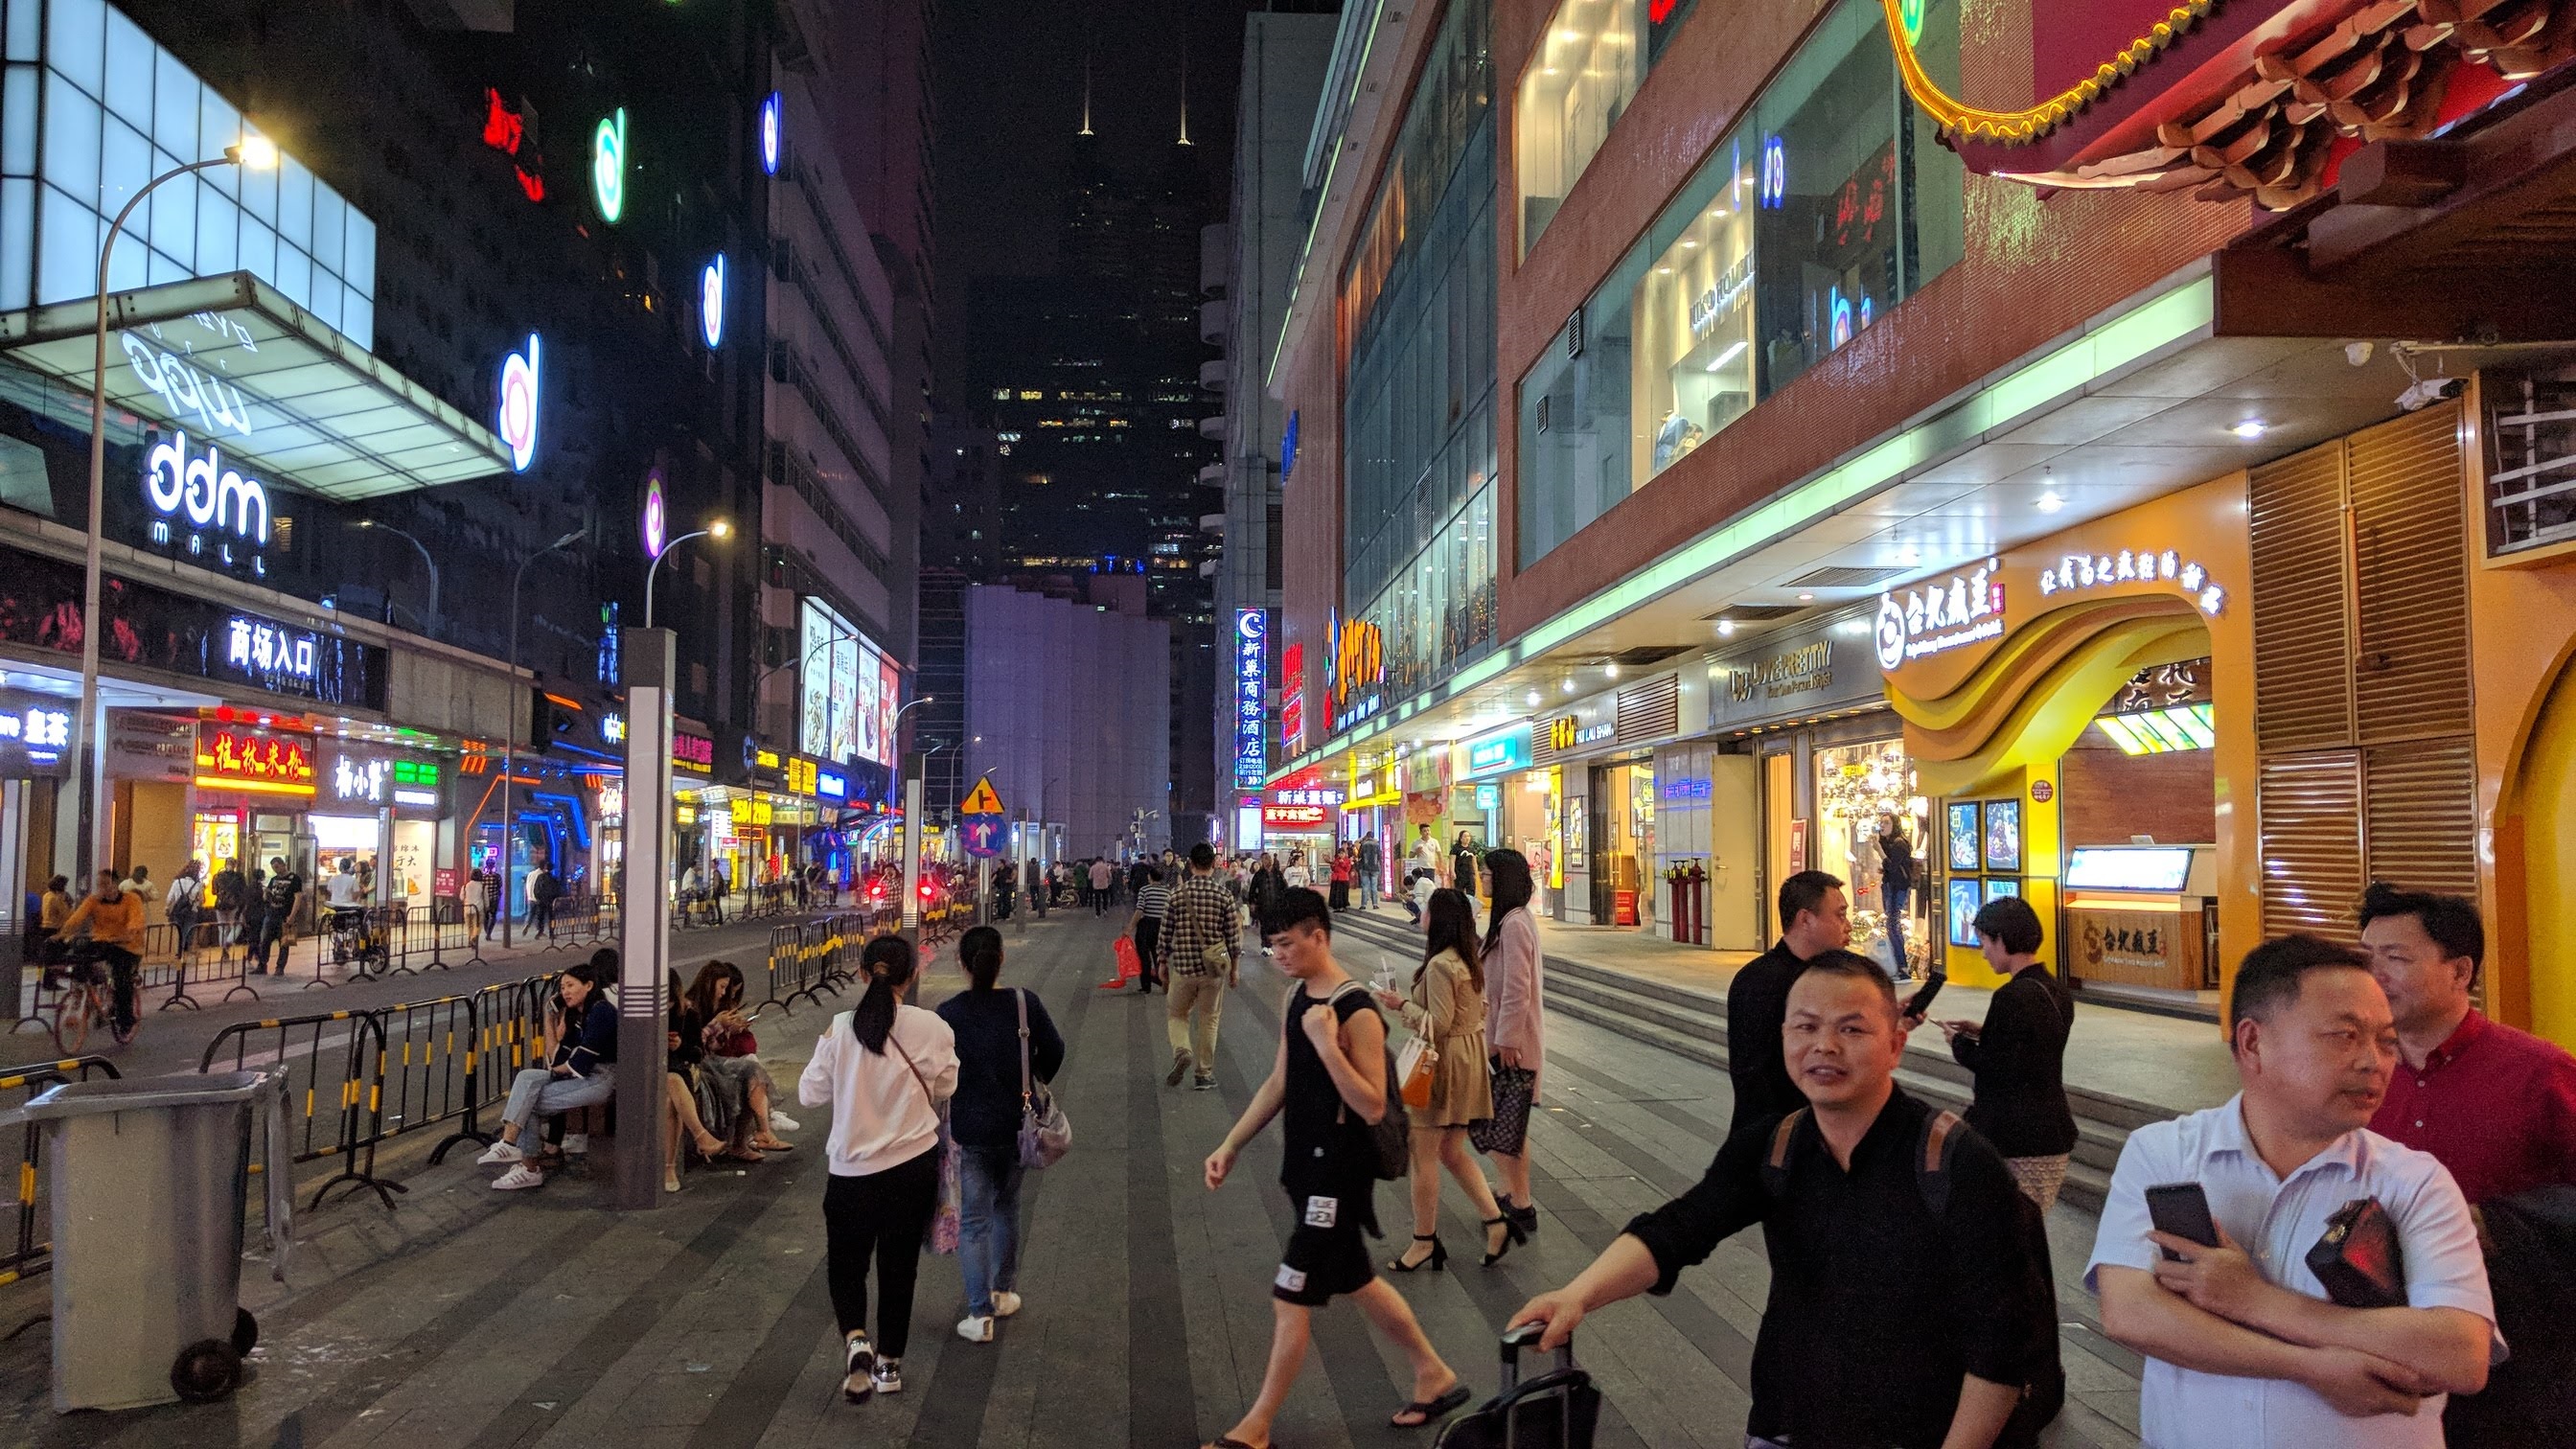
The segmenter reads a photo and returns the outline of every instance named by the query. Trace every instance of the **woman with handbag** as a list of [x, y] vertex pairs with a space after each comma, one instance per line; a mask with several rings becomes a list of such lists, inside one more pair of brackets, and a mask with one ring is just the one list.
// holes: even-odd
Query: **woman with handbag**
[[1485, 1042], [1486, 1005], [1472, 902], [1462, 891], [1444, 887], [1429, 898], [1425, 959], [1414, 975], [1408, 996], [1381, 990], [1376, 998], [1415, 1034], [1396, 1057], [1411, 1126], [1410, 1187], [1414, 1220], [1412, 1247], [1385, 1266], [1395, 1272], [1445, 1268], [1447, 1253], [1436, 1232], [1441, 1171], [1444, 1167], [1468, 1194], [1485, 1231], [1484, 1266], [1494, 1266], [1526, 1233], [1499, 1205], [1467, 1145], [1468, 1126], [1493, 1116], [1493, 1102]]
[[758, 1152], [786, 1152], [794, 1146], [776, 1137], [776, 1130], [796, 1130], [797, 1124], [773, 1109], [778, 1095], [775, 1083], [757, 1055], [758, 1045], [744, 1007], [746, 988], [742, 971], [732, 963], [711, 959], [694, 976], [687, 996], [688, 1014], [704, 1054], [698, 1079], [701, 1110], [710, 1129], [742, 1149]]
[[1004, 956], [1002, 936], [991, 926], [977, 926], [959, 938], [959, 960], [970, 979], [969, 989], [945, 1000], [936, 1011], [954, 1032], [959, 1066], [956, 1095], [952, 1103], [952, 1133], [961, 1156], [960, 1262], [969, 1305], [957, 1333], [970, 1342], [992, 1342], [996, 1319], [1018, 1313], [1022, 1302], [1016, 1291], [1019, 1194], [1025, 1168], [1020, 1151], [1022, 1124], [1037, 1112], [1039, 1095], [1061, 1066], [1065, 1047], [1041, 1000], [1024, 988], [1005, 991], [997, 986]]
[[1494, 1159], [1503, 1182], [1502, 1210], [1525, 1235], [1537, 1232], [1538, 1216], [1531, 1193], [1526, 1137], [1531, 1113], [1538, 1099], [1543, 1058], [1543, 956], [1531, 904], [1535, 885], [1529, 861], [1517, 850], [1501, 847], [1484, 857], [1493, 890], [1482, 958], [1489, 982], [1487, 1030], [1495, 1108], [1489, 1121], [1478, 1123], [1470, 1134], [1474, 1147]]
[[[828, 1185], [823, 1205], [828, 1248], [827, 1277], [838, 1324], [845, 1337], [845, 1397], [852, 1402], [902, 1390], [900, 1361], [908, 1340], [914, 1289], [925, 1232], [941, 1206], [943, 1155], [948, 1136], [943, 1105], [957, 1088], [958, 1064], [952, 1028], [932, 1012], [903, 1004], [917, 982], [914, 948], [898, 935], [870, 940], [861, 955], [866, 991], [853, 1010], [837, 1014], [820, 1038], [798, 1085], [803, 1105], [832, 1108]], [[872, 1256], [879, 1275], [876, 1342], [867, 1333], [867, 1277]]]
[[[683, 1142], [693, 1145], [701, 1156], [711, 1161], [728, 1151], [726, 1142], [706, 1127], [699, 1110], [696, 1093], [704, 1053], [677, 970], [670, 971], [668, 985], [669, 1026], [666, 1035], [666, 1097], [664, 1113], [664, 1189], [667, 1194], [681, 1191], [679, 1172]], [[753, 1152], [742, 1160], [758, 1162], [761, 1156]]]

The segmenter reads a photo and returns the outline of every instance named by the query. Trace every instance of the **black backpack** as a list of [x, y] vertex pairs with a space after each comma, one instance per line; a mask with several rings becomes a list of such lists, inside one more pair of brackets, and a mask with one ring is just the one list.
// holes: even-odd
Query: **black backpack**
[[[2015, 1301], [2032, 1333], [2028, 1348], [2032, 1373], [2010, 1418], [1994, 1442], [1995, 1449], [2030, 1449], [2064, 1406], [2066, 1387], [2057, 1328], [2057, 1307], [2044, 1219], [2036, 1204], [2017, 1190], [2012, 1196], [2015, 1234], [2027, 1249], [2020, 1259], [2026, 1270], [2017, 1281], [1992, 1286]], [[1957, 1137], [1965, 1125], [1959, 1115], [1945, 1110], [1926, 1115], [1913, 1155], [1918, 1189], [1936, 1220], [1945, 1220], [1950, 1190], [1949, 1165]], [[1785, 1117], [1776, 1127], [1760, 1173], [1765, 1196], [1775, 1203], [1785, 1201], [1789, 1175], [1788, 1158], [1798, 1128], [1811, 1113], [1803, 1107]]]
[[[1395, 1181], [1408, 1177], [1410, 1160], [1409, 1113], [1401, 1095], [1401, 1082], [1390, 1037], [1389, 1044], [1384, 1047], [1385, 1073], [1383, 1080], [1385, 1110], [1380, 1119], [1369, 1127], [1374, 1153], [1374, 1176], [1379, 1181]], [[1350, 991], [1367, 989], [1356, 982], [1349, 982], [1325, 1001], [1328, 1008]], [[1378, 1010], [1372, 1001], [1369, 1010]]]

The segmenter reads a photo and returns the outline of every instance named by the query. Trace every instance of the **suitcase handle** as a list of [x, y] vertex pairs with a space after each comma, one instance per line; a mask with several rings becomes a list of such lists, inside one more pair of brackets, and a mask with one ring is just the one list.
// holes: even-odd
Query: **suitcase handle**
[[[1519, 1355], [1525, 1349], [1535, 1347], [1545, 1333], [1545, 1326], [1538, 1323], [1515, 1325], [1500, 1336], [1500, 1358], [1502, 1369], [1502, 1388], [1507, 1391], [1516, 1386], [1519, 1380]], [[1555, 1351], [1556, 1365], [1563, 1370], [1576, 1366], [1570, 1338]]]

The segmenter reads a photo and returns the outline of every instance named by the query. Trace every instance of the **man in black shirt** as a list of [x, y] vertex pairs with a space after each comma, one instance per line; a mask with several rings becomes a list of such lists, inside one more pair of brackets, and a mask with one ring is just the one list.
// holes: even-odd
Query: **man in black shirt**
[[1285, 1113], [1281, 1180], [1297, 1222], [1273, 1280], [1274, 1336], [1262, 1387], [1253, 1405], [1210, 1449], [1263, 1449], [1310, 1346], [1312, 1311], [1336, 1296], [1348, 1296], [1411, 1363], [1413, 1397], [1390, 1422], [1401, 1429], [1430, 1423], [1466, 1403], [1472, 1394], [1432, 1347], [1403, 1297], [1374, 1273], [1364, 1235], [1377, 1235], [1372, 1199], [1377, 1161], [1371, 1130], [1389, 1108], [1385, 1027], [1363, 989], [1337, 965], [1330, 946], [1331, 914], [1321, 893], [1303, 888], [1287, 891], [1266, 927], [1276, 965], [1297, 982], [1283, 1009], [1283, 1035], [1271, 1072], [1204, 1169], [1212, 1191], [1226, 1180], [1242, 1148], [1276, 1116]]
[[1790, 875], [1778, 892], [1778, 916], [1784, 931], [1778, 943], [1739, 970], [1728, 991], [1728, 1067], [1735, 1097], [1729, 1130], [1739, 1130], [1751, 1120], [1784, 1115], [1804, 1104], [1784, 1065], [1781, 1034], [1791, 984], [1808, 960], [1825, 951], [1847, 949], [1851, 934], [1849, 904], [1840, 879], [1822, 871], [1810, 870]]
[[[1764, 1223], [1771, 1285], [1753, 1357], [1748, 1444], [1796, 1445], [1798, 1449], [1979, 1449], [2028, 1439], [2053, 1411], [2056, 1396], [2055, 1323], [2044, 1232], [1996, 1151], [1971, 1129], [1900, 1091], [1892, 1078], [1904, 1048], [1892, 986], [1873, 961], [1836, 949], [1809, 960], [1790, 989], [1784, 1051], [1805, 1107], [1731, 1134], [1702, 1180], [1681, 1197], [1630, 1222], [1622, 1236], [1568, 1286], [1530, 1301], [1512, 1322], [1547, 1324], [1542, 1349], [1561, 1345], [1589, 1311], [1645, 1292], [1670, 1293], [1682, 1269], [1702, 1262], [1725, 1237]], [[2039, 1385], [2032, 1411], [2015, 1420], [2025, 1385]]]

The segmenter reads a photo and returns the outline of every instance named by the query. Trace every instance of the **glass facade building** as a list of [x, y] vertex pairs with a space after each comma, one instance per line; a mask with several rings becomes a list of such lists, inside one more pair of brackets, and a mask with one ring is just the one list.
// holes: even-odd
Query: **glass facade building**
[[[96, 0], [0, 0], [0, 265], [0, 311], [93, 297], [107, 224], [154, 177], [184, 164], [210, 159], [255, 131], [234, 107], [120, 12]], [[111, 292], [247, 270], [362, 349], [372, 349], [375, 224], [290, 156], [274, 169], [217, 167], [161, 185], [130, 217], [111, 258]]]
[[1695, 7], [1696, 0], [1563, 0], [1552, 16], [1521, 82], [1515, 113], [1515, 161], [1520, 202], [1519, 253], [1525, 257], [1596, 153], [1672, 37]]
[[[1529, 565], [1869, 326], [1963, 255], [1964, 171], [1902, 89], [1877, 3], [1847, 0], [1818, 27], [1600, 287], [1520, 383], [1520, 565]], [[1956, 80], [1956, 0], [1935, 0], [1919, 51], [1936, 76]]]
[[1338, 290], [1336, 341], [1346, 365], [1343, 597], [1353, 618], [1378, 624], [1384, 637], [1386, 688], [1398, 699], [1490, 645], [1495, 631], [1493, 485], [1497, 467], [1495, 408], [1495, 162], [1488, 5], [1462, 2], [1448, 9]]

